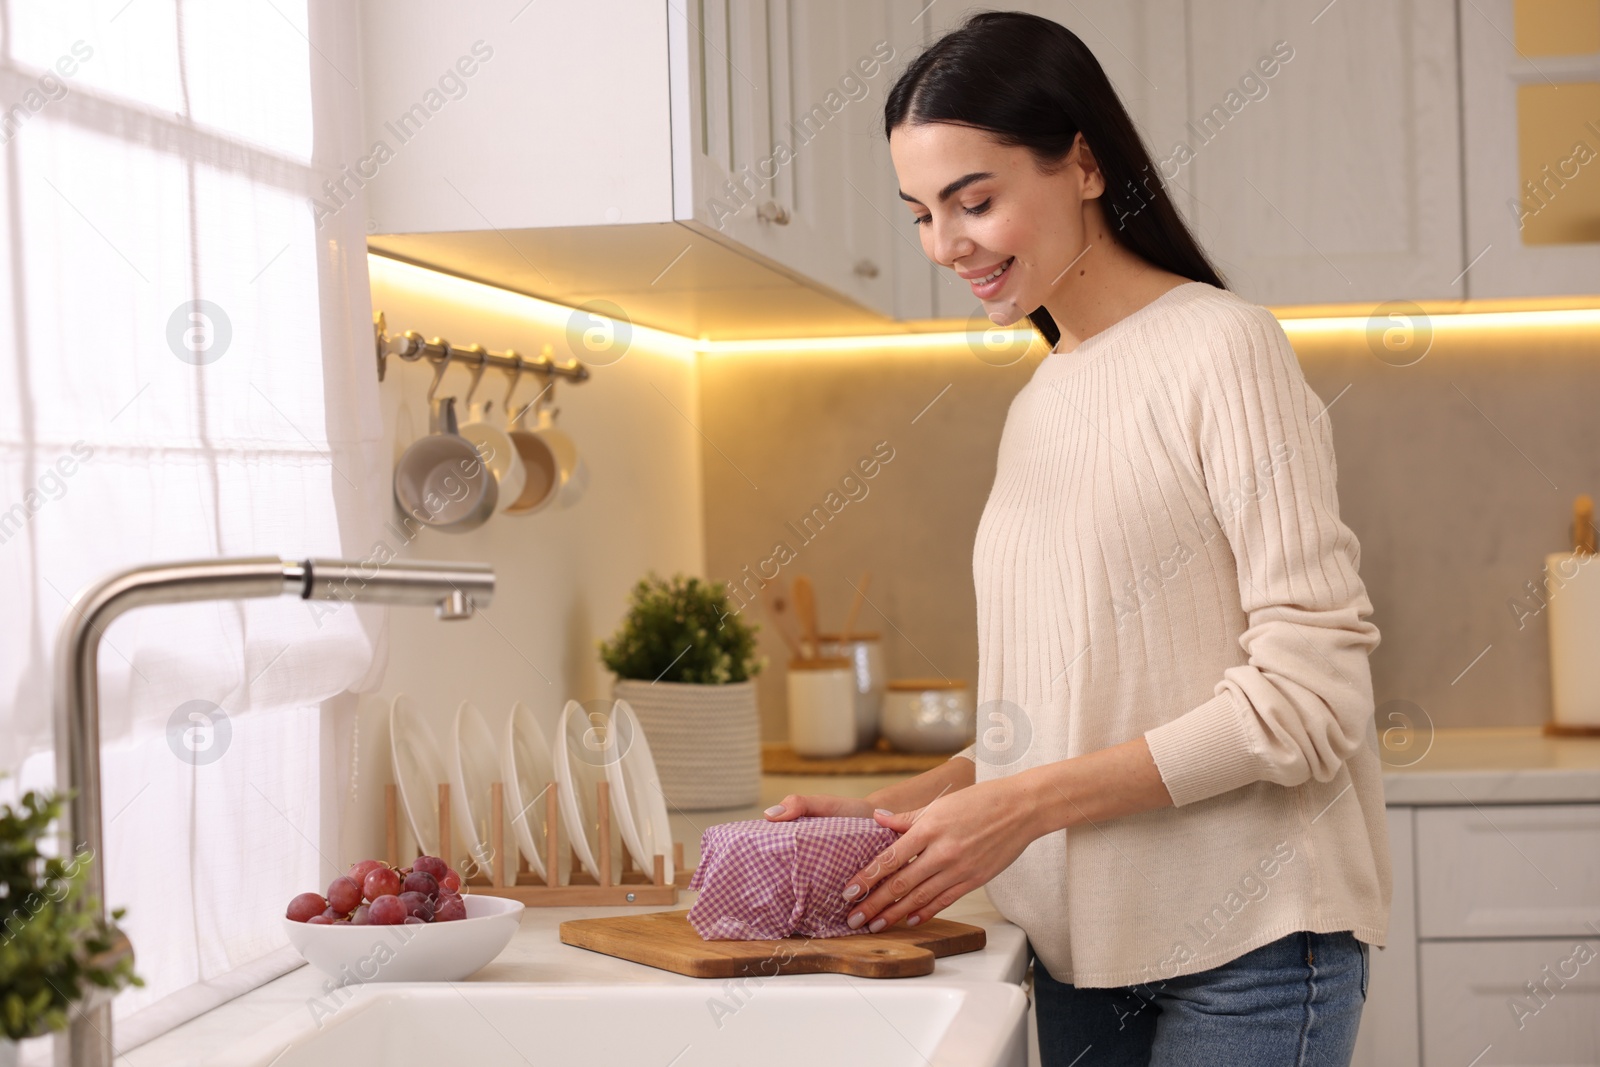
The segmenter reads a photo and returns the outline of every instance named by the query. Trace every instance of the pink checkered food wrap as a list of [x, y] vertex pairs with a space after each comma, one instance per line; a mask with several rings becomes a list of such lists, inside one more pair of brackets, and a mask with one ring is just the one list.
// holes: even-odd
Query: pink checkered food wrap
[[867, 932], [847, 926], [848, 906], [841, 895], [850, 878], [868, 866], [901, 835], [869, 818], [843, 817], [802, 817], [785, 821], [747, 820], [712, 825], [702, 833], [700, 859], [688, 887], [699, 891], [687, 919], [704, 940], [780, 939], [791, 936], [826, 938]]

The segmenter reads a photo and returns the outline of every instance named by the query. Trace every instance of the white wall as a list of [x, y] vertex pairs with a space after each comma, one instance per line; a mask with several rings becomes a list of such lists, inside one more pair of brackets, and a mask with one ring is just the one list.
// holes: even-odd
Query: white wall
[[[350, 776], [351, 799], [335, 863], [382, 853], [384, 784], [391, 781], [387, 716], [390, 700], [401, 691], [417, 699], [442, 742], [442, 760], [453, 759], [452, 728], [456, 708], [467, 699], [483, 710], [498, 738], [514, 700], [532, 706], [549, 736], [566, 699], [610, 698], [611, 674], [599, 663], [596, 640], [610, 636], [623, 616], [630, 588], [647, 571], [704, 575], [700, 448], [697, 371], [693, 355], [666, 336], [636, 329], [625, 356], [604, 366], [591, 366], [591, 378], [580, 385], [557, 381], [558, 423], [582, 449], [591, 474], [588, 492], [573, 508], [520, 517], [498, 514], [476, 531], [457, 535], [426, 529], [406, 545], [397, 519], [389, 536], [405, 558], [488, 562], [497, 570], [494, 604], [469, 622], [439, 622], [425, 609], [393, 609], [389, 614], [389, 655], [379, 692], [358, 699], [355, 737], [342, 730], [333, 774]], [[550, 343], [559, 362], [571, 357], [565, 331], [568, 309], [372, 256], [372, 307], [385, 313], [391, 335], [410, 329], [463, 346], [476, 342], [497, 353], [512, 347], [531, 359]], [[385, 428], [396, 457], [426, 428], [430, 364], [392, 359], [380, 390]], [[476, 399], [504, 397], [508, 376], [492, 369], [486, 373]], [[440, 393], [462, 396], [471, 376], [454, 366], [445, 376]], [[542, 387], [537, 378], [525, 376], [516, 394], [523, 404]]]

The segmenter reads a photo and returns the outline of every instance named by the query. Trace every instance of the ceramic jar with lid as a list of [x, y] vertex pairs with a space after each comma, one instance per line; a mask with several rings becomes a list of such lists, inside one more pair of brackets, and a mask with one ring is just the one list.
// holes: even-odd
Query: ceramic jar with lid
[[975, 734], [975, 711], [972, 693], [965, 681], [939, 678], [897, 679], [888, 681], [882, 704], [881, 731], [895, 749], [908, 752], [938, 753], [958, 751], [973, 741]]
[[787, 689], [790, 743], [796, 754], [810, 758], [830, 758], [848, 755], [855, 750], [856, 728], [854, 698], [855, 687], [852, 661], [840, 656], [790, 660], [787, 678]]
[[855, 745], [858, 751], [872, 748], [878, 738], [881, 707], [887, 680], [879, 634], [853, 632], [847, 642], [838, 634], [818, 634], [819, 654], [826, 657], [842, 657], [851, 661], [854, 678], [855, 696], [854, 704], [856, 733]]

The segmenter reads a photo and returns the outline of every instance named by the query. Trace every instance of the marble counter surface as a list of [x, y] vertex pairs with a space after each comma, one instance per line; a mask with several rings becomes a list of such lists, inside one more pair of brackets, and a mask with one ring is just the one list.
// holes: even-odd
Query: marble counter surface
[[[517, 935], [494, 962], [467, 980], [472, 982], [700, 985], [709, 996], [722, 994], [724, 981], [693, 978], [565, 944], [559, 940], [558, 924], [569, 919], [689, 908], [697, 897], [696, 891], [682, 890], [678, 904], [630, 907], [541, 907], [525, 909]], [[294, 1013], [324, 1014], [337, 1005], [327, 975], [304, 965], [118, 1057], [118, 1067], [148, 1067], [197, 1064], [211, 1054]], [[949, 979], [1023, 982], [1029, 961], [1026, 935], [996, 912], [981, 888], [939, 913], [940, 917], [985, 927], [988, 942], [983, 950], [941, 958], [931, 975], [891, 980], [872, 980], [834, 974], [782, 976], [778, 979], [811, 982], [936, 982]], [[674, 838], [684, 843], [685, 863], [697, 864], [701, 831], [711, 824], [760, 817], [761, 810], [789, 793], [829, 792], [840, 795], [863, 795], [898, 778], [763, 776], [761, 803], [745, 808], [670, 813]]]
[[[557, 983], [704, 986], [708, 997], [725, 995], [725, 981], [694, 978], [561, 943], [557, 926], [570, 919], [691, 907], [697, 893], [684, 890], [678, 905], [630, 908], [525, 908], [518, 933], [495, 961], [466, 981], [472, 982]], [[123, 1067], [197, 1064], [211, 1054], [294, 1013], [304, 1013], [308, 1020], [331, 1016], [342, 1003], [326, 974], [304, 965], [119, 1057], [115, 1062]], [[936, 982], [949, 979], [1023, 982], [1029, 958], [1026, 939], [1021, 930], [997, 915], [980, 888], [940, 913], [940, 917], [986, 927], [988, 943], [983, 950], [941, 958], [931, 975], [889, 980], [873, 980], [834, 974], [780, 976], [814, 982]]]
[[[1412, 752], [1387, 751], [1384, 780], [1389, 805], [1437, 805], [1600, 802], [1600, 739], [1546, 737], [1536, 728], [1437, 729], [1430, 737], [1419, 737]], [[714, 991], [721, 983], [692, 978], [560, 943], [557, 928], [566, 919], [690, 907], [697, 894], [684, 890], [677, 905], [624, 908], [528, 908], [517, 935], [496, 961], [469, 980], [480, 982], [701, 984]], [[197, 1063], [206, 1055], [295, 1012], [313, 1012], [329, 979], [310, 967], [301, 967], [119, 1057], [116, 1063], [128, 1067]], [[897, 980], [925, 982], [946, 979], [1023, 981], [1030, 956], [1023, 932], [998, 914], [981, 888], [940, 913], [944, 917], [985, 927], [989, 942], [983, 951], [940, 959], [932, 976]], [[744, 808], [669, 813], [674, 837], [683, 843], [687, 865], [698, 863], [700, 835], [711, 824], [761, 817], [761, 810], [792, 792], [862, 796], [905, 776], [815, 776], [763, 775], [760, 803]], [[838, 975], [792, 976], [807, 981], [865, 981]]]
[[1579, 803], [1600, 801], [1600, 738], [1560, 738], [1544, 736], [1538, 727], [1436, 729], [1430, 737], [1419, 734], [1409, 752], [1385, 749], [1385, 801], [1390, 805], [1456, 805], [1498, 803]]

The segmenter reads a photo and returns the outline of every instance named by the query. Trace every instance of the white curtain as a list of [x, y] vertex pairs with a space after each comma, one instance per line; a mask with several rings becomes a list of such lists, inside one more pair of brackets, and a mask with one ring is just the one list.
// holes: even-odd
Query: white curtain
[[[255, 555], [364, 557], [387, 511], [360, 199], [319, 221], [309, 203], [361, 153], [355, 0], [108, 0], [92, 3], [0, 0], [0, 225], [6, 254], [0, 262], [0, 759], [5, 797], [52, 782], [51, 692], [54, 637], [70, 598], [84, 586], [120, 568], [158, 561]], [[318, 612], [291, 598], [136, 609], [108, 628], [100, 655], [107, 901], [130, 910], [125, 920], [147, 988], [125, 992], [113, 1005], [122, 1050], [291, 965], [277, 921], [292, 894], [320, 886], [341, 861], [330, 842], [336, 778], [324, 700], [373, 682], [382, 614], [349, 606]]]

